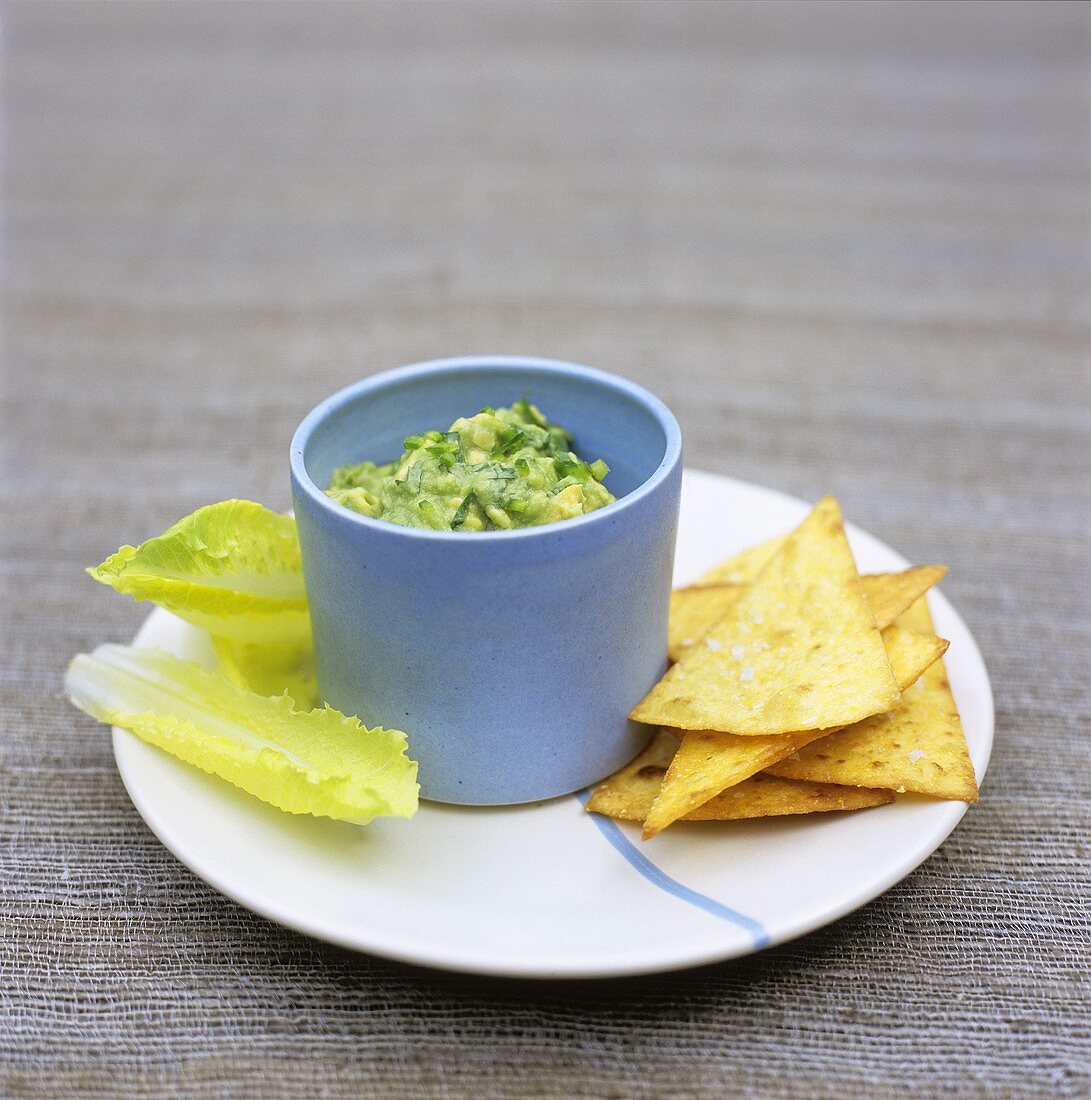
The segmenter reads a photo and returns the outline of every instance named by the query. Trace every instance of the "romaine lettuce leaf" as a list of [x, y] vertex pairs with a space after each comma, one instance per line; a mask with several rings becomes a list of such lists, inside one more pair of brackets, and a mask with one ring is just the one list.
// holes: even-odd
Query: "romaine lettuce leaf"
[[305, 813], [363, 824], [380, 815], [409, 817], [416, 811], [418, 800], [417, 765], [406, 756], [406, 736], [399, 731], [364, 728], [359, 721], [328, 708], [298, 711], [287, 696], [264, 697], [231, 684], [221, 675], [162, 652], [108, 644], [73, 659], [65, 676], [65, 689], [73, 704], [100, 721], [126, 728], [146, 741], [207, 772], [214, 774], [286, 812]]
[[93, 578], [137, 600], [150, 600], [214, 635], [262, 645], [308, 643], [310, 626], [295, 519], [246, 500], [230, 500], [200, 508], [139, 547], [124, 546], [89, 572]]
[[218, 661], [219, 670], [231, 683], [260, 695], [268, 696], [288, 694], [299, 709], [308, 710], [318, 705], [318, 695], [313, 647], [309, 639], [302, 643], [286, 643], [274, 645], [259, 645], [211, 635]]

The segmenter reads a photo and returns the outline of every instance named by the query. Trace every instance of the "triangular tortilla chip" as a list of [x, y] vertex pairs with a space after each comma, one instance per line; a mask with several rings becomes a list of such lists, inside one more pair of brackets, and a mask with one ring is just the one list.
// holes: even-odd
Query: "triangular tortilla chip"
[[[685, 816], [685, 821], [718, 821], [865, 808], [892, 802], [894, 795], [888, 791], [796, 781], [759, 773], [714, 797]], [[661, 730], [648, 747], [636, 759], [602, 783], [587, 802], [585, 809], [621, 820], [643, 821], [655, 800], [670, 762], [678, 746], [677, 738]]]
[[[771, 773], [784, 777], [867, 787], [876, 785], [948, 799], [977, 802], [978, 789], [962, 726], [942, 661], [935, 662], [904, 694], [900, 706], [891, 713], [876, 716], [820, 739], [770, 768]], [[923, 599], [898, 621], [920, 629], [931, 629], [931, 618]]]
[[[947, 567], [940, 565], [920, 565], [900, 572], [863, 575], [861, 581], [877, 627], [881, 630], [892, 623], [944, 577]], [[927, 627], [920, 629], [919, 633], [932, 634], [933, 629], [930, 623]]]
[[743, 735], [765, 735], [838, 727], [893, 708], [900, 697], [881, 638], [874, 624], [845, 534], [838, 502], [827, 496], [785, 542], [699, 645], [691, 647], [631, 713], [634, 720], [685, 729], [713, 730]]
[[742, 551], [709, 570], [695, 581], [692, 587], [700, 587], [747, 584], [754, 580], [764, 566], [785, 541], [786, 536], [777, 536]]
[[[668, 628], [668, 654], [671, 660], [678, 661], [685, 650], [700, 640], [727, 611], [743, 590], [739, 584], [675, 589], [671, 594]], [[945, 566], [925, 565], [899, 572], [864, 575], [860, 577], [877, 629], [883, 629], [942, 578], [946, 571]]]
[[679, 660], [685, 650], [702, 639], [707, 632], [727, 611], [739, 596], [743, 589], [741, 585], [726, 585], [682, 588], [671, 591], [668, 624], [668, 656], [673, 661]]
[[[814, 741], [827, 736], [828, 732], [813, 730], [781, 735], [755, 737], [705, 731], [691, 731], [683, 734], [681, 744], [672, 761], [656, 801], [645, 822], [644, 839], [649, 838], [724, 790], [767, 768]], [[940, 658], [949, 643], [933, 636], [920, 635], [893, 624], [882, 632], [882, 639], [899, 686], [909, 687], [926, 669]]]

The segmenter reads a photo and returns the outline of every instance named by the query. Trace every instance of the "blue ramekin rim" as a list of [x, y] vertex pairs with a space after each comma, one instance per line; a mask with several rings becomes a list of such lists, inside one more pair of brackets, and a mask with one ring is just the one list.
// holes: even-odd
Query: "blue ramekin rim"
[[[440, 541], [455, 540], [461, 545], [482, 540], [489, 542], [550, 536], [555, 538], [561, 530], [574, 531], [616, 518], [623, 511], [636, 506], [662, 484], [681, 461], [682, 446], [680, 425], [666, 404], [647, 389], [617, 374], [567, 361], [548, 358], [489, 354], [435, 359], [385, 370], [342, 388], [319, 403], [304, 417], [293, 436], [290, 449], [290, 470], [295, 486], [335, 519], [390, 536]], [[596, 382], [636, 400], [652, 414], [663, 430], [666, 442], [662, 460], [653, 473], [629, 493], [603, 508], [562, 522], [507, 530], [474, 532], [440, 531], [394, 524], [357, 513], [335, 502], [316, 484], [305, 468], [304, 453], [311, 436], [327, 419], [349, 403], [371, 392], [410, 378], [457, 371], [470, 371], [484, 367], [512, 367], [536, 373], [568, 376]]]

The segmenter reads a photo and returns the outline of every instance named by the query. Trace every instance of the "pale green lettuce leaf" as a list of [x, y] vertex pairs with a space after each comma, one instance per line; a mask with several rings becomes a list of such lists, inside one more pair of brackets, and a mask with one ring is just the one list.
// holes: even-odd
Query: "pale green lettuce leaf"
[[238, 686], [261, 695], [269, 696], [288, 694], [299, 709], [309, 710], [318, 704], [318, 696], [313, 646], [309, 639], [302, 643], [286, 643], [278, 645], [259, 645], [213, 635], [212, 640], [218, 660], [220, 672], [230, 681]]
[[265, 697], [242, 689], [226, 681], [222, 675], [158, 651], [108, 644], [73, 659], [65, 676], [65, 691], [77, 707], [104, 723], [120, 726], [175, 756], [287, 812], [314, 815], [363, 824], [380, 815], [411, 817], [418, 805], [417, 765], [406, 756], [406, 736], [400, 731], [365, 728], [356, 718], [348, 717], [328, 707], [309, 711], [295, 710], [288, 696]]
[[302, 645], [310, 639], [310, 625], [296, 525], [292, 517], [270, 511], [259, 504], [244, 500], [230, 500], [200, 508], [139, 547], [124, 546], [88, 573], [97, 580], [139, 601], [150, 600], [211, 634], [250, 643]]

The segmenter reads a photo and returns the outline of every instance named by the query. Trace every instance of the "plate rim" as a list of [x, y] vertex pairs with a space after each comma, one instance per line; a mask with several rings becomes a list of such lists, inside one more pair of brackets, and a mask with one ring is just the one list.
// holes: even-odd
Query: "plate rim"
[[[471, 950], [464, 958], [447, 948], [436, 950], [423, 943], [411, 949], [371, 935], [366, 943], [325, 926], [320, 920], [302, 919], [240, 889], [195, 859], [185, 843], [164, 826], [153, 802], [145, 796], [126, 750], [131, 744], [146, 745], [136, 735], [118, 727], [111, 728], [115, 762], [124, 787], [137, 812], [160, 843], [194, 875], [233, 902], [278, 925], [339, 947], [416, 966], [488, 977], [547, 980], [591, 980], [638, 976], [685, 970], [742, 957], [786, 943], [839, 920], [881, 896], [923, 864], [944, 843], [968, 811], [970, 803], [953, 801], [936, 804], [937, 818], [934, 828], [884, 874], [859, 889], [846, 893], [838, 902], [797, 920], [780, 923], [769, 929], [768, 941], [713, 945], [680, 957], [627, 963], [581, 964], [570, 968], [529, 964], [521, 967], [504, 961], [492, 962]], [[967, 642], [959, 645], [980, 675], [981, 697], [986, 705], [982, 720], [984, 738], [977, 778], [979, 786], [983, 783], [991, 757], [995, 733], [995, 702], [988, 671], [974, 636], [956, 609], [941, 592], [934, 590], [928, 594], [961, 629]], [[686, 467], [687, 479], [723, 483], [776, 498], [795, 509], [808, 507], [807, 502], [782, 491], [724, 475]], [[169, 613], [155, 607], [139, 627], [131, 643], [138, 648]], [[878, 544], [905, 568], [909, 563], [900, 553], [864, 529], [847, 522], [845, 528]], [[487, 812], [487, 808], [473, 807], [474, 812]]]

